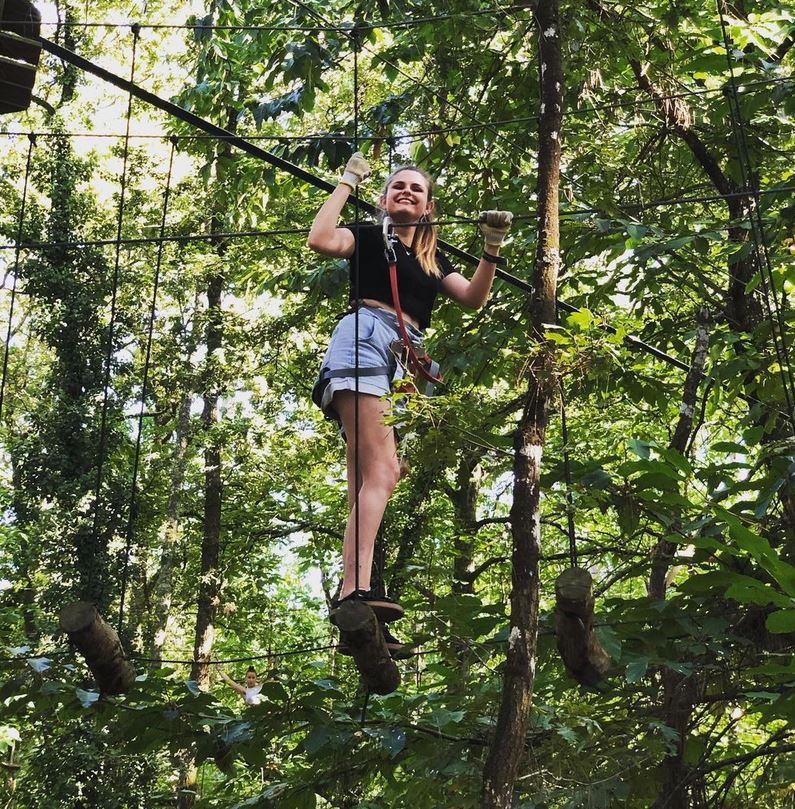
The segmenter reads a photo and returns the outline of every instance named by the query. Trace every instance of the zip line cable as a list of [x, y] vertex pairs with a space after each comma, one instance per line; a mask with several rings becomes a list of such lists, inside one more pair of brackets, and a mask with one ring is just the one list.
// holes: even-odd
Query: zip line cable
[[[129, 565], [138, 506], [137, 499], [137, 486], [145, 410], [148, 387], [157, 299], [165, 243], [161, 240], [158, 245], [147, 335], [141, 393], [141, 403], [137, 421], [137, 428], [129, 505], [123, 568], [122, 569], [118, 626], [118, 634], [122, 634], [124, 616], [125, 598], [127, 588]], [[168, 210], [174, 159], [178, 139], [173, 138], [169, 159], [168, 170], [164, 193], [160, 227], [160, 236], [164, 234]]]
[[[242, 137], [228, 131], [136, 85], [53, 42], [40, 38], [43, 48], [54, 55], [86, 71], [95, 75], [127, 92], [133, 93], [136, 97], [209, 134], [226, 138], [241, 150], [270, 164], [320, 189], [330, 193], [335, 186], [297, 165], [259, 147]], [[477, 259], [464, 251], [440, 239], [439, 245], [442, 249], [473, 266], [477, 265]], [[725, 199], [725, 195], [694, 197], [677, 200], [675, 204], [686, 204], [704, 201], [718, 201]], [[376, 207], [360, 199], [350, 198], [351, 204], [375, 216], [379, 212]], [[659, 201], [651, 203], [628, 206], [638, 210], [675, 203], [672, 201]], [[518, 281], [498, 267], [496, 275], [514, 284]], [[573, 214], [602, 213], [596, 208], [581, 210]], [[529, 289], [529, 285], [519, 281], [519, 288]], [[780, 190], [792, 190], [788, 186]], [[739, 192], [740, 197], [748, 192]]]
[[17, 235], [14, 261], [12, 269], [13, 279], [9, 307], [7, 332], [5, 341], [2, 368], [2, 376], [0, 380], [0, 421], [2, 416], [5, 390], [13, 329], [13, 318], [17, 292], [25, 213], [32, 160], [32, 154], [36, 141], [35, 136], [30, 135], [25, 167], [25, 172], [18, 220]]
[[[174, 23], [92, 21], [79, 22], [71, 20], [68, 24], [61, 21], [42, 21], [40, 25], [58, 27], [67, 25], [71, 28], [103, 28], [110, 29], [133, 28], [155, 30], [188, 30], [204, 32], [214, 31], [267, 32], [289, 31], [302, 32], [323, 32], [348, 34], [355, 29], [363, 31], [388, 30], [417, 27], [430, 23], [448, 20], [476, 18], [476, 17], [505, 15], [510, 11], [530, 10], [523, 4], [516, 4], [507, 7], [455, 12], [402, 20], [397, 22], [347, 23], [307, 26], [285, 24], [263, 25], [205, 23], [201, 22], [180, 24]], [[3, 25], [12, 28], [16, 21], [10, 21]]]
[[[29, 242], [0, 244], [0, 250], [16, 250], [18, 246], [22, 249], [33, 250], [53, 247], [114, 246], [118, 243], [124, 246], [133, 246], [164, 242], [176, 242], [207, 241], [218, 238], [230, 239], [239, 238], [263, 238], [290, 235], [308, 235], [309, 228], [297, 227], [242, 231], [219, 232], [215, 234], [201, 233], [146, 237], [127, 237], [120, 239], [88, 239], [64, 241]], [[623, 208], [639, 212], [664, 207], [725, 201], [726, 198], [750, 197], [750, 192], [740, 191], [727, 194], [651, 201], [647, 203], [623, 203]], [[573, 219], [597, 216], [615, 220], [597, 208], [564, 210], [560, 213], [561, 219]], [[448, 227], [479, 223], [477, 218], [461, 217], [447, 220], [434, 220], [433, 227]], [[795, 191], [794, 185], [761, 189], [755, 193], [760, 196], [790, 193]], [[498, 271], [499, 277], [522, 290], [524, 282], [503, 271]], [[514, 222], [533, 221], [536, 213], [519, 214], [514, 217]], [[727, 224], [710, 230], [723, 230], [731, 224]], [[414, 226], [424, 226], [428, 223], [416, 222]], [[440, 240], [440, 244], [446, 249], [447, 245]], [[696, 232], [688, 235], [700, 235]]]
[[[474, 131], [537, 121], [539, 116], [522, 116], [483, 123], [454, 125], [411, 132], [386, 135], [359, 135], [359, 142], [380, 142], [401, 141], [467, 131]], [[319, 141], [352, 142], [352, 135], [330, 133], [301, 135], [287, 134], [251, 134], [244, 135], [247, 141], [306, 142]], [[124, 133], [64, 132], [40, 131], [31, 133], [25, 132], [0, 131], [0, 137], [25, 137], [29, 134], [42, 138], [50, 137], [103, 138], [123, 138]], [[631, 101], [612, 102], [564, 111], [563, 117], [581, 116], [593, 112], [610, 111], [614, 109], [653, 105], [655, 101], [648, 99], [636, 99]], [[726, 87], [716, 88], [706, 88], [659, 96], [659, 100], [672, 100], [710, 94], [725, 94]], [[737, 90], [742, 93], [749, 87], [764, 87], [785, 83], [795, 83], [795, 75], [746, 82]], [[205, 134], [180, 134], [180, 141], [209, 139], [222, 140], [229, 136]], [[168, 133], [142, 133], [129, 135], [131, 139], [156, 139], [167, 140], [172, 136]]]
[[[101, 489], [107, 444], [108, 422], [108, 413], [110, 394], [111, 372], [117, 309], [117, 302], [120, 274], [121, 244], [116, 247], [113, 274], [110, 315], [108, 327], [107, 350], [105, 359], [103, 393], [100, 424], [99, 444], [97, 453], [91, 557], [89, 561], [89, 571], [86, 587], [85, 600], [94, 601], [94, 587], [101, 586], [95, 579], [99, 562], [97, 558], [99, 551], [100, 514], [102, 503], [102, 494]], [[117, 224], [117, 240], [121, 241], [127, 181], [127, 171], [129, 155], [129, 140], [126, 136], [124, 140]], [[135, 75], [138, 29], [132, 28], [133, 40], [130, 74], [130, 85]], [[129, 92], [127, 105], [126, 126], [128, 135], [130, 127], [133, 95]]]

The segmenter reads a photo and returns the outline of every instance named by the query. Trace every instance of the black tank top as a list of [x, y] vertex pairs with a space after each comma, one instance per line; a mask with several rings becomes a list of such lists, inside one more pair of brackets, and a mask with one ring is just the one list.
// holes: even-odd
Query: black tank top
[[[414, 255], [399, 240], [395, 247], [399, 298], [402, 310], [416, 320], [422, 330], [428, 327], [435, 298], [441, 287], [442, 278], [427, 275]], [[360, 269], [358, 284], [358, 298], [367, 298], [383, 302], [394, 308], [387, 261], [385, 257], [381, 225], [361, 222], [358, 227], [358, 254]], [[444, 277], [456, 271], [443, 253], [437, 249], [436, 258], [437, 266]], [[357, 296], [355, 285], [356, 259], [357, 251], [349, 259], [350, 272], [350, 296], [351, 303]], [[348, 224], [346, 228], [352, 232], [356, 241], [357, 226]]]

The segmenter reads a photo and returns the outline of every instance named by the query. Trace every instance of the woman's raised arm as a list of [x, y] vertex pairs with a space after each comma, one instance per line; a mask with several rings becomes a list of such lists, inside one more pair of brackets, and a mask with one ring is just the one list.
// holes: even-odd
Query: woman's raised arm
[[307, 246], [314, 251], [324, 255], [347, 258], [353, 254], [355, 244], [353, 235], [349, 229], [337, 227], [338, 220], [349, 195], [356, 189], [357, 185], [370, 175], [369, 165], [361, 153], [357, 152], [349, 160], [338, 185], [320, 209], [314, 219], [307, 240]]

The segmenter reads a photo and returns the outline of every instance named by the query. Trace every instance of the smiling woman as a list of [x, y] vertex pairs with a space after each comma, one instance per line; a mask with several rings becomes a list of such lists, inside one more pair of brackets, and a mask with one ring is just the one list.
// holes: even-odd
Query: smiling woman
[[[432, 177], [415, 165], [397, 168], [387, 179], [378, 204], [389, 218], [396, 238], [393, 258], [388, 259], [380, 225], [371, 224], [337, 227], [337, 221], [349, 195], [371, 174], [367, 160], [358, 152], [351, 157], [339, 184], [314, 218], [307, 245], [320, 254], [350, 259], [350, 309], [333, 333], [312, 398], [329, 418], [337, 420], [347, 441], [347, 481], [349, 513], [343, 541], [343, 581], [338, 599], [332, 604], [331, 621], [340, 604], [350, 599], [366, 603], [379, 618], [388, 649], [396, 656], [403, 651], [401, 643], [389, 633], [386, 624], [401, 617], [404, 609], [393, 600], [371, 592], [370, 581], [375, 537], [387, 503], [401, 475], [395, 431], [385, 423], [390, 401], [384, 398], [407, 373], [401, 360], [398, 312], [402, 313], [411, 342], [419, 348], [438, 292], [469, 308], [479, 309], [488, 299], [502, 242], [513, 220], [510, 212], [490, 211], [480, 216], [486, 248], [471, 280], [464, 278], [438, 249], [436, 231], [432, 223], [435, 206]], [[398, 301], [393, 298], [389, 270], [390, 261], [396, 266]]]

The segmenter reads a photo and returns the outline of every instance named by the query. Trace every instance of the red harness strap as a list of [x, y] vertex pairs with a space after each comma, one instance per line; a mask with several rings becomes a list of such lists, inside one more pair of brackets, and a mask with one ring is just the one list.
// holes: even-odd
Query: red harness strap
[[442, 375], [436, 376], [430, 370], [434, 364], [429, 354], [425, 352], [422, 357], [418, 357], [405, 325], [404, 317], [400, 303], [397, 276], [397, 261], [392, 239], [396, 238], [390, 231], [388, 223], [385, 219], [384, 227], [385, 247], [386, 258], [388, 263], [393, 304], [397, 317], [400, 335], [406, 350], [408, 367], [413, 374], [418, 375], [431, 384], [436, 385], [442, 383]]

